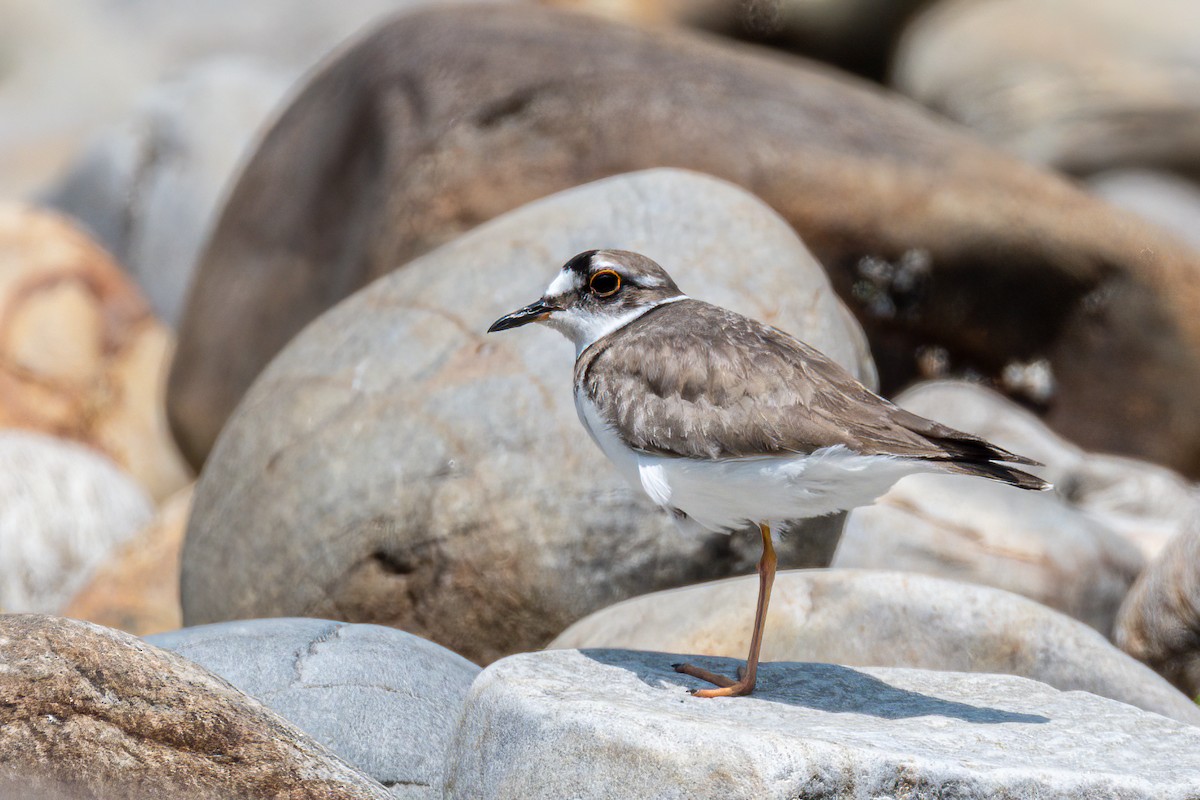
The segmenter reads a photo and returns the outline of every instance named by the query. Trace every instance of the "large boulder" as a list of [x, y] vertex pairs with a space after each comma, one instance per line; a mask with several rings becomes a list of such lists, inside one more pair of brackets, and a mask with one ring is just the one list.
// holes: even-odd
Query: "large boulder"
[[4, 715], [0, 731], [0, 790], [6, 797], [142, 799], [176, 797], [188, 800], [346, 798], [385, 800], [391, 797], [381, 785], [361, 774], [273, 712], [196, 664], [125, 634], [81, 621], [34, 615], [4, 615], [0, 619], [0, 703]]
[[1200, 121], [1200, 6], [1190, 0], [1148, 0], [1136, 4], [1117, 0], [941, 0], [916, 19], [901, 38], [893, 63], [893, 81], [898, 88], [1024, 158], [1081, 174], [1114, 167], [1152, 165], [1194, 171], [1200, 164], [1200, 143], [1194, 133]]
[[[1039, 681], [1064, 691], [1086, 691], [1194, 724], [1200, 724], [1200, 709], [1150, 670], [1116, 648], [1095, 630], [1041, 605], [1008, 592], [920, 575], [856, 570], [783, 571], [777, 576], [766, 622], [762, 654], [766, 661], [819, 661], [855, 666], [905, 667], [947, 671], [1011, 674]], [[740, 658], [747, 654], [757, 593], [755, 577], [744, 577], [645, 595], [605, 608], [573, 624], [550, 644], [550, 648], [612, 648], [671, 651]]]
[[[785, 221], [745, 191], [710, 177], [664, 169], [613, 178], [554, 196], [501, 217], [376, 282], [313, 322], [263, 373], [220, 438], [199, 482], [185, 546], [181, 587], [185, 624], [271, 616], [308, 616], [393, 625], [431, 639], [479, 662], [541, 646], [576, 618], [634, 594], [749, 571], [759, 554], [758, 535], [686, 537], [646, 497], [623, 481], [579, 425], [571, 392], [572, 348], [559, 334], [536, 327], [496, 337], [483, 333], [497, 317], [538, 297], [566, 259], [589, 247], [627, 247], [661, 261], [687, 293], [771, 322], [820, 348], [868, 382], [874, 375], [861, 332], [831, 290], [825, 275]], [[824, 523], [780, 553], [784, 564], [827, 564], [841, 526]]]
[[1139, 218], [1113, 209], [1063, 180], [990, 149], [901, 99], [794, 59], [672, 32], [652, 32], [547, 9], [516, 7], [426, 10], [395, 18], [318, 71], [265, 137], [231, 193], [197, 271], [171, 376], [170, 411], [177, 437], [194, 463], [202, 462], [235, 405], [264, 366], [304, 324], [356, 289], [485, 220], [547, 194], [608, 175], [661, 165], [696, 169], [742, 184], [780, 212], [814, 249], [842, 296], [855, 298], [889, 391], [916, 375], [916, 353], [921, 345], [944, 345], [955, 368], [996, 375], [1012, 362], [1045, 358], [1058, 386], [1045, 411], [1052, 426], [1088, 447], [1144, 456], [1200, 474], [1200, 422], [1190, 399], [1200, 394], [1200, 296], [1191, 289], [1197, 256]]
[[[1129, 800], [1186, 800], [1200, 791], [1200, 729], [1083, 692], [1061, 692], [1036, 682], [1014, 677], [792, 663], [763, 664], [754, 696], [713, 700], [689, 697], [685, 689], [700, 683], [673, 672], [670, 663], [691, 657], [617, 650], [564, 651], [517, 655], [489, 667], [473, 685], [448, 764], [445, 797], [610, 798], [616, 786], [624, 797], [804, 798], [814, 800], [854, 797], [1040, 798], [1044, 800], [1080, 800], [1107, 797]], [[730, 673], [737, 663], [733, 659], [692, 659], [710, 669]]]
[[152, 516], [152, 506], [144, 491], [106, 457], [80, 445], [29, 432], [0, 430], [0, 561], [0, 611], [57, 612], [89, 578], [94, 570], [123, 542], [132, 537]]
[[0, 205], [0, 428], [21, 428], [73, 439], [107, 454], [159, 499], [188, 483], [190, 471], [179, 455], [167, 428], [164, 402], [166, 371], [173, 345], [171, 333], [155, 319], [138, 290], [106, 252], [58, 215], [23, 206]]
[[230, 622], [184, 629], [147, 638], [150, 643], [177, 653], [201, 665], [263, 703], [402, 798], [440, 798], [444, 756], [468, 690], [481, 668], [430, 642], [391, 628], [295, 618]]
[[143, 636], [179, 628], [183, 622], [179, 594], [180, 559], [187, 522], [191, 507], [194, 486], [188, 486], [165, 501], [149, 524], [114, 549], [96, 568], [93, 574], [61, 611], [64, 616], [80, 619]]
[[1155, 562], [1140, 576], [1121, 607], [1115, 633], [1116, 643], [1128, 653], [1151, 666], [1192, 698], [1200, 699], [1200, 514], [1197, 514], [1183, 533], [1170, 542]]

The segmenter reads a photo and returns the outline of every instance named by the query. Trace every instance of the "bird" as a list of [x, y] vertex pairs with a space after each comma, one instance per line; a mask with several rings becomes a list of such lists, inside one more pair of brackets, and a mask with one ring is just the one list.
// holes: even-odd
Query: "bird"
[[686, 530], [726, 532], [757, 525], [764, 549], [757, 565], [759, 591], [749, 653], [734, 679], [683, 662], [674, 670], [713, 685], [691, 693], [704, 698], [749, 695], [755, 688], [764, 625], [777, 563], [773, 538], [786, 521], [817, 517], [871, 503], [904, 476], [926, 472], [978, 476], [1032, 491], [1052, 488], [1044, 480], [1011, 465], [1042, 466], [1037, 462], [903, 409], [868, 389], [835, 361], [782, 330], [684, 294], [663, 267], [646, 256], [628, 250], [598, 249], [580, 253], [565, 262], [539, 299], [494, 321], [489, 334], [539, 322], [564, 334], [574, 345], [573, 397], [582, 426], [620, 473]]

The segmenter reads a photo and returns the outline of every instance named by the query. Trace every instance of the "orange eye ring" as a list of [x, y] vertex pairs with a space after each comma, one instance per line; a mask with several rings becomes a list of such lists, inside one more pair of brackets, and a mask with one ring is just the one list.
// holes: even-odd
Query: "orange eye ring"
[[620, 289], [622, 284], [620, 275], [616, 271], [609, 269], [603, 269], [593, 274], [589, 280], [589, 286], [592, 292], [598, 297], [604, 298], [609, 297], [617, 293]]

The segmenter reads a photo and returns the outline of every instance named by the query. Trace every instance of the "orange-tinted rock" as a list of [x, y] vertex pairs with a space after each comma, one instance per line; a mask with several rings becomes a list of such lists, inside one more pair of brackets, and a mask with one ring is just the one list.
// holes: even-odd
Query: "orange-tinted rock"
[[165, 502], [152, 522], [124, 544], [98, 568], [91, 579], [63, 610], [63, 615], [93, 622], [142, 636], [175, 629], [182, 626], [179, 592], [180, 556], [192, 499], [193, 487], [186, 487]]
[[0, 792], [10, 798], [15, 785], [29, 798], [179, 798], [183, 800], [361, 798], [387, 800], [391, 797], [383, 787], [350, 766], [274, 712], [193, 662], [124, 633], [76, 620], [37, 615], [0, 615], [0, 770]]
[[153, 317], [136, 287], [104, 251], [60, 217], [46, 212], [13, 205], [0, 206], [0, 427], [34, 430], [87, 444], [109, 456], [158, 499], [186, 484], [189, 472], [170, 439], [163, 410], [165, 375], [173, 344], [170, 332]]

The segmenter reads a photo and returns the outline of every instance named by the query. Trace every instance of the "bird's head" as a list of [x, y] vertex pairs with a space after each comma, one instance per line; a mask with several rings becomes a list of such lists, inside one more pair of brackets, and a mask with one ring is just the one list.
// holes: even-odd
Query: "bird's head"
[[540, 299], [495, 321], [488, 329], [489, 333], [517, 327], [533, 322], [541, 322], [561, 332], [575, 343], [578, 352], [656, 306], [685, 298], [667, 272], [652, 260], [635, 252], [619, 250], [590, 250], [575, 256], [565, 264]]

